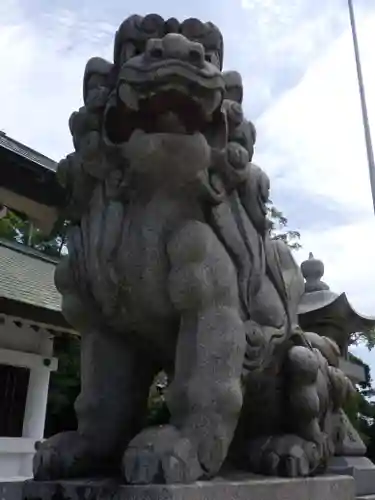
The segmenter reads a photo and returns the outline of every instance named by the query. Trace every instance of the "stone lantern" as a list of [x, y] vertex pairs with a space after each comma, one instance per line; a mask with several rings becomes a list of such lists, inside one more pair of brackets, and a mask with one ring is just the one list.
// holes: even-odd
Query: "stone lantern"
[[352, 307], [345, 293], [338, 294], [330, 290], [329, 286], [321, 280], [324, 274], [324, 264], [310, 253], [309, 258], [301, 264], [301, 270], [305, 280], [305, 291], [300, 303], [298, 313], [300, 327], [306, 331], [311, 331], [330, 338], [338, 344], [342, 357], [341, 367], [349, 378], [356, 383], [364, 381], [365, 375], [363, 367], [348, 361], [348, 350], [351, 335], [360, 332], [367, 332], [375, 327], [375, 317], [368, 317], [360, 314]]
[[[364, 367], [348, 360], [348, 351], [351, 335], [355, 333], [366, 332], [375, 327], [375, 317], [367, 317], [356, 312], [349, 302], [345, 293], [338, 294], [331, 291], [328, 285], [321, 280], [324, 274], [324, 264], [310, 253], [309, 258], [301, 264], [301, 270], [305, 280], [305, 290], [298, 309], [299, 324], [303, 330], [313, 332], [330, 338], [338, 344], [342, 357], [339, 366], [353, 383], [365, 382], [366, 378]], [[342, 447], [336, 450], [336, 455], [329, 462], [328, 472], [336, 474], [352, 475], [355, 480], [357, 498], [375, 498], [375, 466], [366, 456], [366, 447], [361, 437], [349, 420], [345, 413], [342, 413], [342, 418], [345, 423], [346, 433]]]

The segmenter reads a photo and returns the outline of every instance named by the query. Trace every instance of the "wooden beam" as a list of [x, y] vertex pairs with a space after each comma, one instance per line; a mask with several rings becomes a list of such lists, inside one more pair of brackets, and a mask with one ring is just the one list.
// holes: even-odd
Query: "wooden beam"
[[24, 454], [35, 453], [35, 439], [22, 437], [15, 438], [13, 437], [0, 437], [0, 454], [20, 454], [18, 453]]
[[3, 297], [0, 297], [0, 314], [21, 318], [31, 323], [36, 323], [48, 329], [50, 326], [54, 326], [58, 329], [63, 331], [72, 332], [74, 331], [71, 325], [67, 323], [60, 311], [53, 310], [24, 303], [15, 300], [7, 299]]
[[51, 232], [58, 218], [58, 213], [56, 208], [41, 204], [33, 200], [18, 194], [5, 188], [0, 188], [0, 204], [14, 210], [25, 214], [36, 226], [40, 228], [43, 233], [47, 235]]
[[5, 349], [0, 349], [0, 364], [32, 369], [43, 369], [51, 371], [56, 371], [58, 364], [57, 359], [52, 357], [47, 357], [35, 354], [20, 351]]

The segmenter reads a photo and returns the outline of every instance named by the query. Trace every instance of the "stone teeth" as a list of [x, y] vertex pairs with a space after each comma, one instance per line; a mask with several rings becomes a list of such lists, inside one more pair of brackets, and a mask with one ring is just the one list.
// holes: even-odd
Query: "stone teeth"
[[138, 111], [139, 109], [139, 103], [138, 94], [130, 85], [126, 83], [122, 83], [119, 88], [118, 94], [120, 99], [127, 107], [134, 111]]
[[171, 83], [169, 84], [161, 85], [158, 91], [159, 93], [161, 92], [176, 91], [182, 94], [188, 95], [189, 94], [189, 90], [183, 85], [181, 84]]
[[221, 93], [220, 91], [215, 91], [213, 95], [211, 96], [209, 100], [210, 108], [210, 113], [211, 113], [218, 107], [220, 103], [222, 98]]
[[204, 104], [203, 108], [206, 119], [209, 120], [212, 118], [212, 114], [219, 106], [222, 98], [221, 93], [220, 91], [216, 91], [211, 95], [207, 95], [204, 99]]

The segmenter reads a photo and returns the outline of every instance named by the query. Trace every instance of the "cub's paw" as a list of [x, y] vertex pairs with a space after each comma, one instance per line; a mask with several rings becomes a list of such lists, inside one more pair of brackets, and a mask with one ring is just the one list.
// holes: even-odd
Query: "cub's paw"
[[320, 447], [314, 443], [303, 439], [295, 435], [290, 434], [288, 435], [274, 436], [255, 439], [248, 443], [246, 450], [246, 456], [248, 464], [252, 471], [260, 474], [287, 477], [305, 477], [313, 474], [322, 464], [322, 453]]

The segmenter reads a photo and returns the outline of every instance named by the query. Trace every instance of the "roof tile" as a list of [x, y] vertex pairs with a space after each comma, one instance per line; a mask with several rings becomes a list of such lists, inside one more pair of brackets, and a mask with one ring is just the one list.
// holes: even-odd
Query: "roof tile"
[[54, 284], [54, 272], [56, 265], [56, 261], [36, 252], [29, 252], [27, 248], [0, 240], [0, 297], [56, 311], [61, 311], [61, 297]]

